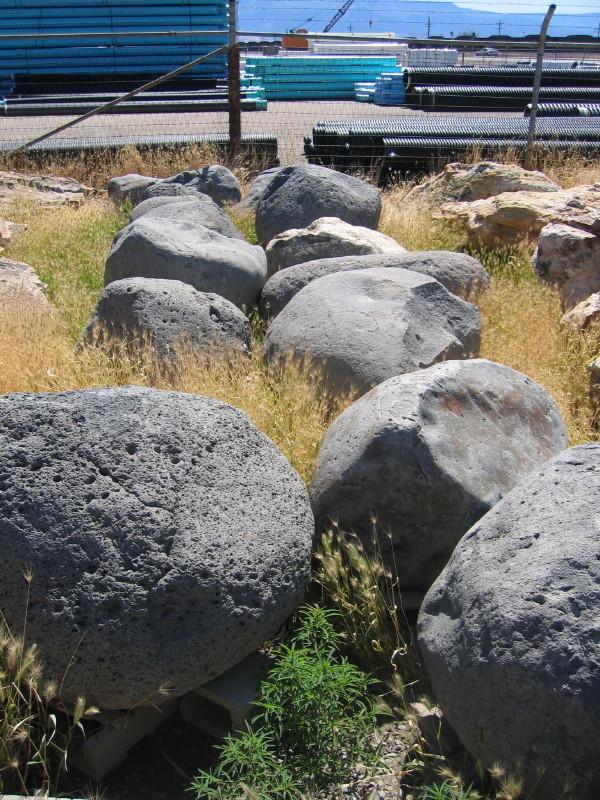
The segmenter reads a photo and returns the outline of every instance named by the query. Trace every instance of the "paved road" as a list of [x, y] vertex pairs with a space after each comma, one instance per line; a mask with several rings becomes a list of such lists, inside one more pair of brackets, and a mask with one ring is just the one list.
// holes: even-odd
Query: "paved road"
[[[297, 163], [303, 158], [303, 137], [311, 135], [313, 125], [318, 121], [351, 117], [382, 117], [404, 115], [422, 115], [426, 112], [414, 111], [400, 107], [383, 107], [351, 101], [313, 101], [279, 102], [271, 101], [266, 111], [242, 112], [242, 130], [247, 133], [272, 133], [278, 137], [281, 164]], [[229, 126], [226, 112], [205, 112], [201, 113], [161, 114], [118, 114], [98, 116], [83, 122], [59, 134], [54, 138], [102, 138], [109, 137], [120, 140], [132, 136], [142, 136], [191, 135], [209, 133], [225, 133]], [[65, 123], [74, 117], [52, 116], [0, 119], [0, 145], [22, 144]], [[489, 112], [478, 112], [482, 114], [489, 116]], [[507, 116], [521, 116], [516, 113]]]

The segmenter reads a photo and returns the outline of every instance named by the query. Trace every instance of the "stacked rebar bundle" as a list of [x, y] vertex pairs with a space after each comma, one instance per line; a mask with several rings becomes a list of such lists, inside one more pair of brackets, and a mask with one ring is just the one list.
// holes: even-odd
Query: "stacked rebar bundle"
[[[557, 116], [564, 117], [600, 117], [600, 103], [568, 102], [570, 103], [542, 103], [538, 104], [537, 115], [543, 117], [548, 116], [553, 117]], [[528, 104], [525, 110], [525, 116], [529, 116], [531, 112], [531, 104]]]

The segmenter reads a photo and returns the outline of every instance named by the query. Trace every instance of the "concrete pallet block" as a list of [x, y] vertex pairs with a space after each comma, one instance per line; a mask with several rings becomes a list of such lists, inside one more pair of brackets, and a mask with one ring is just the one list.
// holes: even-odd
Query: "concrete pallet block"
[[77, 743], [70, 749], [69, 760], [72, 766], [85, 775], [97, 781], [102, 779], [126, 759], [129, 749], [152, 732], [177, 711], [178, 699], [175, 698], [159, 706], [141, 706], [128, 711], [121, 711], [102, 712], [94, 718], [103, 725], [96, 733]]
[[262, 653], [255, 652], [226, 672], [181, 698], [180, 703], [180, 715], [184, 720], [216, 738], [221, 738], [230, 732], [241, 730], [254, 702], [258, 695], [261, 682], [266, 676], [272, 664], [272, 660]]

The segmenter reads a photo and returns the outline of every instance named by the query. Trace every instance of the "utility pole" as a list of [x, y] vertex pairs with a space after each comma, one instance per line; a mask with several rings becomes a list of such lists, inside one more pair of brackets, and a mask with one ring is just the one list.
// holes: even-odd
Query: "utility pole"
[[599, 23], [596, 29], [597, 39], [599, 39], [600, 41], [600, 23]]
[[498, 36], [502, 35], [501, 34], [501, 29], [503, 24], [502, 20], [498, 20], [497, 24], [498, 26]]
[[528, 169], [531, 169], [533, 162], [533, 152], [535, 139], [537, 114], [542, 72], [544, 51], [548, 27], [556, 8], [556, 4], [551, 4], [548, 9], [542, 24], [539, 37], [537, 58], [532, 97], [528, 136], [525, 157], [525, 164]]
[[431, 18], [432, 17], [428, 16], [427, 23], [427, 36], [428, 40], [430, 38], [431, 24]]
[[228, 91], [229, 125], [230, 153], [234, 158], [241, 147], [241, 110], [240, 87], [240, 57], [239, 46], [237, 42], [237, 0], [229, 0], [229, 36], [228, 59]]

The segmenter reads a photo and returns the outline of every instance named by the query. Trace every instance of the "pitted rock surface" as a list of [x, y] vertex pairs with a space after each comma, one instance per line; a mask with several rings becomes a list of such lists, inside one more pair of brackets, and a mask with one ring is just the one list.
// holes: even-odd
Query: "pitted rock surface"
[[[471, 753], [487, 767], [497, 762], [522, 776], [524, 796], [539, 800], [562, 796], [579, 800], [596, 800], [600, 784], [600, 643], [598, 623], [600, 616], [600, 565], [598, 499], [600, 480], [600, 444], [588, 444], [564, 451], [527, 478], [491, 510], [461, 540], [447, 566], [427, 594], [419, 616], [419, 643], [433, 687], [445, 715]], [[574, 784], [563, 796], [562, 789], [572, 779]]]
[[182, 196], [159, 196], [147, 199], [135, 207], [130, 216], [130, 220], [134, 221], [141, 217], [183, 220], [200, 225], [234, 239], [245, 240], [243, 235], [235, 226], [224, 211], [207, 196], [196, 193]]
[[348, 256], [315, 260], [283, 269], [269, 278], [262, 291], [260, 306], [262, 315], [266, 317], [275, 317], [302, 288], [318, 278], [337, 272], [374, 268], [402, 268], [428, 275], [436, 279], [453, 294], [466, 299], [477, 295], [489, 287], [490, 281], [488, 273], [480, 262], [467, 254], [445, 251], [419, 251], [385, 255]]
[[153, 177], [144, 176], [134, 173], [122, 176], [114, 177], [109, 180], [107, 186], [108, 195], [115, 205], [120, 206], [124, 204], [127, 200], [131, 201], [132, 205], [136, 205], [140, 200], [142, 192], [148, 187], [156, 183], [158, 179]]
[[251, 308], [256, 304], [267, 274], [266, 258], [262, 248], [226, 236], [185, 219], [153, 218], [145, 214], [119, 232], [115, 238], [105, 268], [105, 284], [124, 278], [141, 277], [177, 280], [188, 283], [198, 290], [218, 294], [240, 307]]
[[280, 167], [273, 167], [261, 172], [252, 182], [248, 191], [244, 196], [236, 208], [241, 211], [255, 211], [258, 203], [264, 194], [271, 182], [279, 173], [284, 168]]
[[320, 217], [336, 217], [350, 224], [377, 229], [381, 213], [381, 199], [378, 191], [365, 182], [354, 177], [318, 165], [299, 165], [282, 169], [268, 185], [256, 208], [256, 231], [259, 241], [265, 245], [277, 235], [292, 228], [305, 228]]
[[215, 294], [200, 292], [180, 281], [143, 278], [131, 278], [112, 282], [103, 289], [92, 318], [83, 336], [86, 342], [102, 342], [106, 335], [136, 342], [149, 340], [160, 356], [174, 356], [179, 346], [201, 349], [211, 356], [224, 355], [233, 351], [249, 353], [251, 341], [250, 321], [233, 303]]
[[220, 206], [237, 203], [241, 200], [241, 188], [238, 180], [230, 170], [221, 165], [210, 165], [198, 169], [183, 171], [162, 181], [166, 183], [180, 184], [192, 188], [209, 196]]
[[567, 431], [555, 402], [543, 388], [524, 375], [506, 366], [481, 359], [451, 361], [387, 380], [346, 409], [327, 430], [318, 455], [312, 490], [313, 509], [319, 527], [325, 528], [335, 519], [343, 530], [357, 532], [369, 549], [372, 545], [373, 521], [376, 517], [379, 545], [398, 577], [401, 588], [426, 590], [443, 568], [460, 538], [478, 518], [532, 471], [567, 446]]
[[314, 525], [305, 485], [273, 443], [239, 410], [212, 398], [134, 387], [51, 394], [19, 394], [0, 396], [0, 548], [0, 607], [13, 631], [20, 630], [25, 609], [26, 588], [22, 572], [26, 566], [32, 571], [27, 634], [38, 645], [48, 678], [64, 679], [62, 695], [71, 701], [81, 695], [102, 708], [127, 708], [157, 695], [160, 685], [169, 684], [177, 697], [232, 667], [273, 635], [301, 599], [309, 576]]
[[327, 390], [334, 392], [356, 391], [362, 393], [393, 376], [423, 368], [439, 361], [478, 356], [480, 340], [480, 314], [475, 306], [451, 294], [435, 279], [408, 270], [387, 268], [339, 272], [317, 279], [300, 290], [271, 323], [265, 339], [264, 352], [268, 360], [277, 362], [287, 358], [308, 359], [322, 372]]

